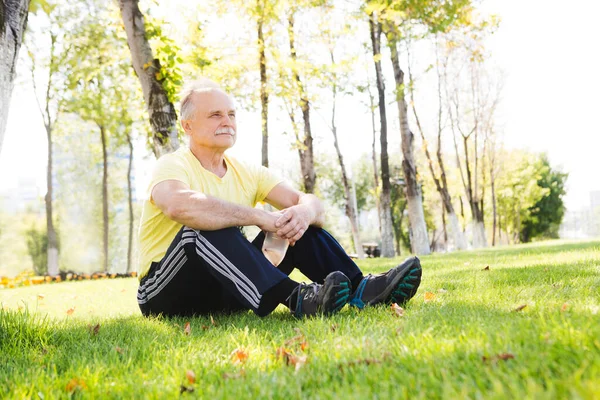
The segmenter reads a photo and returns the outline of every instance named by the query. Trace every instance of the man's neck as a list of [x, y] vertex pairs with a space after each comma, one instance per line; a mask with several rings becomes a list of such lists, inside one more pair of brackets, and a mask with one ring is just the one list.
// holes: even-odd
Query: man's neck
[[200, 163], [204, 169], [208, 170], [216, 175], [221, 178], [224, 176], [227, 171], [227, 166], [224, 160], [224, 151], [217, 150], [203, 147], [189, 147], [192, 153]]

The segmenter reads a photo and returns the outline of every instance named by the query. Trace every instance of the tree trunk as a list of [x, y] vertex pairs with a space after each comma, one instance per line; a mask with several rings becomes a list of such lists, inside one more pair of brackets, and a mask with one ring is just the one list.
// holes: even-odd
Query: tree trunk
[[11, 96], [14, 85], [14, 79], [16, 75], [16, 66], [19, 52], [27, 23], [29, 0], [4, 0], [0, 2], [0, 154], [1, 152], [6, 127]]
[[138, 6], [138, 0], [118, 0], [126, 32], [134, 69], [141, 83], [145, 101], [148, 111], [153, 132], [153, 151], [157, 158], [164, 154], [176, 150], [179, 146], [177, 123], [177, 115], [173, 104], [169, 101], [168, 96], [160, 81], [156, 78], [156, 74], [162, 69], [158, 60], [153, 57], [152, 50], [146, 36], [144, 18]]
[[294, 79], [296, 83], [299, 96], [299, 102], [303, 117], [304, 129], [304, 137], [299, 152], [302, 177], [303, 177], [304, 191], [308, 193], [314, 193], [316, 182], [316, 176], [314, 168], [314, 163], [313, 140], [310, 122], [310, 104], [304, 87], [297, 69], [297, 54], [295, 46], [294, 19], [294, 15], [292, 12], [288, 18], [288, 27], [290, 52], [293, 63], [293, 69]]
[[47, 149], [48, 153], [47, 160], [47, 192], [45, 198], [46, 215], [47, 235], [48, 242], [47, 253], [47, 272], [49, 276], [57, 276], [59, 271], [58, 264], [58, 240], [56, 231], [53, 222], [53, 159], [52, 126], [46, 125], [47, 139]]
[[104, 126], [100, 125], [99, 126], [102, 144], [103, 164], [102, 195], [102, 204], [103, 226], [103, 247], [104, 261], [103, 272], [108, 272], [108, 266], [109, 262], [108, 253], [109, 224], [108, 205], [108, 172], [107, 149], [107, 145], [106, 130]]
[[387, 147], [387, 122], [385, 102], [385, 89], [381, 64], [380, 40], [381, 36], [381, 25], [373, 14], [369, 14], [369, 21], [371, 41], [376, 73], [376, 78], [379, 104], [378, 105], [380, 117], [380, 136], [381, 158], [381, 174], [382, 186], [380, 198], [381, 211], [382, 251], [382, 257], [394, 257], [394, 244], [392, 220], [391, 209], [391, 189], [389, 173], [389, 165]]
[[257, 30], [259, 54], [260, 83], [261, 114], [262, 136], [262, 166], [269, 167], [268, 146], [268, 106], [269, 98], [267, 88], [266, 56], [263, 30], [264, 18], [264, 5], [262, 4], [262, 0], [257, 0], [257, 5], [262, 12], [258, 17]]
[[378, 224], [379, 234], [381, 238], [382, 232], [382, 215], [380, 202], [380, 198], [378, 194], [379, 188], [379, 170], [377, 164], [376, 142], [377, 138], [377, 134], [375, 122], [375, 111], [374, 98], [371, 92], [370, 84], [367, 80], [367, 88], [369, 96], [369, 101], [371, 117], [372, 129], [372, 157], [373, 171], [375, 199], [378, 219]]
[[394, 72], [396, 87], [396, 100], [399, 112], [402, 148], [403, 158], [402, 165], [406, 187], [406, 194], [408, 205], [410, 227], [412, 234], [411, 243], [412, 253], [419, 255], [426, 255], [431, 253], [430, 245], [428, 235], [423, 208], [421, 188], [416, 175], [416, 166], [413, 148], [414, 136], [410, 129], [408, 124], [407, 105], [404, 90], [404, 73], [400, 67], [397, 46], [396, 35], [392, 30], [388, 30], [388, 46], [391, 52], [391, 60]]
[[[417, 112], [414, 100], [414, 94], [411, 86], [410, 92], [411, 98], [411, 106], [415, 120], [423, 142], [423, 148], [427, 159], [430, 172], [442, 201], [443, 213], [447, 213], [450, 220], [451, 230], [454, 245], [457, 250], [463, 250], [467, 248], [467, 244], [463, 233], [458, 227], [458, 222], [449, 191], [446, 172], [442, 152], [442, 110], [441, 75], [438, 67], [438, 118], [437, 141], [437, 149], [436, 156], [440, 172], [439, 177], [435, 172], [433, 160], [429, 150], [428, 144]], [[447, 236], [446, 225], [444, 222], [444, 233], [447, 246]], [[410, 67], [410, 59], [409, 62], [409, 74], [411, 74]], [[452, 221], [453, 217], [457, 221]]]
[[127, 267], [126, 272], [128, 273], [132, 271], [132, 265], [131, 261], [133, 248], [133, 240], [134, 218], [133, 208], [132, 191], [132, 180], [131, 178], [133, 162], [133, 145], [131, 137], [127, 132], [127, 139], [129, 150], [129, 159], [127, 177], [128, 202], [129, 218], [129, 226], [127, 260]]
[[[336, 106], [337, 88], [336, 77], [334, 73], [333, 79], [332, 92], [333, 97], [332, 106], [332, 111], [331, 130], [334, 141], [334, 145], [338, 159], [342, 175], [342, 181], [344, 188], [344, 193], [346, 202], [345, 211], [346, 215], [349, 219], [351, 227], [353, 242], [354, 242], [355, 252], [360, 259], [364, 258], [364, 254], [360, 237], [358, 222], [358, 212], [356, 208], [355, 194], [353, 190], [350, 186], [342, 154], [339, 147], [337, 132], [337, 128], [335, 120], [336, 114]], [[335, 61], [333, 51], [330, 51], [332, 65], [335, 65]]]

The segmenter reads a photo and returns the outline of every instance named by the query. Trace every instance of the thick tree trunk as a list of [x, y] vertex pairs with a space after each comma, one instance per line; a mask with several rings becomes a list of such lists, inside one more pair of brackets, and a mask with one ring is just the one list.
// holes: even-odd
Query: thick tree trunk
[[16, 66], [24, 32], [27, 24], [28, 11], [30, 0], [4, 0], [0, 2], [0, 154], [1, 152], [6, 127], [11, 96], [14, 85], [14, 80], [16, 73]]
[[381, 158], [381, 172], [382, 188], [380, 197], [381, 213], [382, 249], [381, 253], [383, 257], [394, 257], [394, 244], [392, 220], [391, 209], [391, 189], [389, 173], [389, 164], [387, 148], [387, 124], [385, 96], [385, 89], [381, 64], [380, 40], [381, 36], [381, 24], [377, 22], [375, 16], [371, 14], [369, 19], [370, 33], [376, 73], [376, 78], [379, 104], [378, 105], [380, 117], [380, 136]]
[[310, 121], [310, 104], [296, 65], [297, 59], [297, 54], [295, 46], [294, 17], [293, 13], [288, 16], [288, 22], [289, 44], [291, 57], [294, 64], [293, 69], [294, 79], [296, 83], [299, 94], [299, 102], [303, 117], [304, 129], [304, 137], [299, 152], [302, 177], [303, 177], [304, 191], [308, 193], [313, 193], [316, 185], [316, 175], [314, 167], [314, 163], [313, 140]]
[[396, 87], [396, 100], [398, 107], [399, 113], [403, 159], [402, 164], [403, 171], [406, 184], [406, 194], [408, 205], [410, 227], [412, 232], [411, 243], [412, 253], [419, 255], [426, 255], [431, 253], [430, 245], [428, 235], [423, 208], [422, 193], [420, 185], [417, 180], [413, 146], [414, 136], [410, 129], [408, 124], [407, 105], [404, 90], [404, 73], [400, 67], [395, 33], [389, 30], [388, 35], [388, 43], [391, 53], [391, 60], [394, 72]]
[[267, 88], [266, 56], [263, 28], [264, 21], [264, 7], [261, 0], [257, 0], [257, 5], [263, 12], [258, 18], [257, 28], [259, 55], [260, 83], [261, 115], [262, 135], [262, 166], [269, 167], [268, 146], [268, 141], [269, 137], [268, 132], [268, 106], [269, 98]]
[[102, 145], [103, 163], [102, 195], [102, 204], [103, 226], [103, 250], [104, 260], [103, 271], [108, 273], [108, 266], [109, 262], [108, 251], [109, 226], [108, 203], [108, 171], [107, 148], [106, 128], [99, 124]]
[[146, 36], [144, 18], [138, 6], [138, 0], [118, 0], [126, 32], [134, 69], [141, 83], [145, 101], [149, 113], [153, 134], [153, 151], [157, 158], [164, 154], [176, 150], [179, 146], [177, 123], [177, 116], [174, 106], [169, 100], [161, 82], [155, 76], [161, 69], [159, 61], [153, 57], [152, 50]]
[[127, 266], [126, 273], [132, 272], [132, 262], [131, 262], [133, 247], [133, 240], [134, 218], [133, 208], [132, 189], [132, 179], [133, 153], [133, 144], [131, 138], [129, 134], [127, 134], [127, 139], [129, 150], [129, 159], [127, 177], [128, 203], [129, 218], [128, 229], [129, 227], [128, 237]]

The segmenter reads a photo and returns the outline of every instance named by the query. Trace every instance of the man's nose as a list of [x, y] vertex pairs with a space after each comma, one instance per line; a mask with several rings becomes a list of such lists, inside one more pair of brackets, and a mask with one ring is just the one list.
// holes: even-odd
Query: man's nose
[[232, 116], [226, 115], [225, 116], [223, 125], [229, 126], [233, 126], [233, 121], [231, 117]]

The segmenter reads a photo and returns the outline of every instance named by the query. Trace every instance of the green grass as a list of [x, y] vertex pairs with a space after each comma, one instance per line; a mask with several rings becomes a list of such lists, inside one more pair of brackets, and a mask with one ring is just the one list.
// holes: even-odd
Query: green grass
[[[406, 398], [441, 399], [470, 398], [561, 398], [600, 399], [600, 242], [553, 242], [541, 244], [423, 257], [424, 274], [421, 288], [400, 318], [387, 307], [375, 307], [361, 311], [346, 308], [331, 318], [295, 320], [282, 308], [263, 320], [250, 313], [214, 317], [215, 326], [208, 317], [189, 319], [146, 319], [140, 316], [135, 300], [136, 280], [130, 279], [64, 283], [0, 290], [0, 300], [5, 310], [0, 312], [0, 398], [174, 398], [178, 396], [192, 398]], [[307, 355], [306, 363], [297, 369], [275, 356], [278, 348], [285, 345], [293, 355]], [[370, 259], [359, 263], [365, 272], [384, 271], [401, 259], [385, 260]], [[231, 353], [238, 348], [249, 354], [244, 364], [235, 363]], [[66, 387], [73, 378], [83, 381], [86, 387], [70, 393]], [[289, 339], [302, 334], [309, 346], [300, 350], [300, 340], [286, 344]], [[189, 369], [196, 374], [196, 382], [190, 385], [185, 375]], [[195, 391], [179, 395], [181, 383]], [[433, 301], [424, 302], [425, 291], [435, 293]], [[185, 335], [183, 327], [188, 320], [191, 324], [191, 335]], [[504, 361], [495, 356], [508, 353], [515, 357]], [[92, 333], [95, 325], [101, 325], [97, 334]], [[76, 310], [69, 316], [66, 311], [74, 306]], [[526, 303], [522, 312], [513, 310]]]

